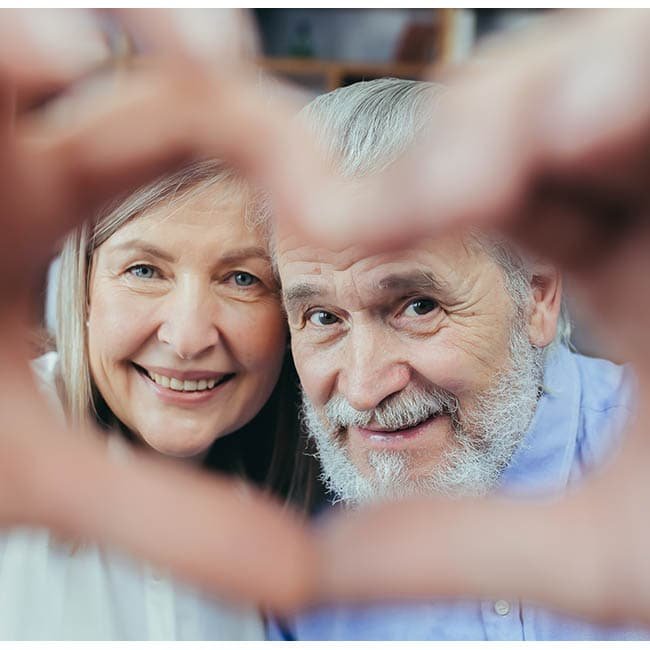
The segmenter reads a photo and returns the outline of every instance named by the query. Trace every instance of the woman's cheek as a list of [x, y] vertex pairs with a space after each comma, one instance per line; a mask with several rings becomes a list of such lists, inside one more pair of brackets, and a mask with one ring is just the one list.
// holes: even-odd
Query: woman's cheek
[[91, 303], [91, 320], [94, 315], [97, 328], [97, 334], [104, 337], [108, 340], [116, 339], [121, 342], [122, 347], [131, 342], [139, 342], [151, 336], [156, 331], [155, 312], [155, 307], [150, 300], [140, 297], [117, 292], [116, 294], [102, 296], [95, 304]]
[[284, 315], [279, 305], [268, 305], [258, 309], [247, 319], [240, 323], [240, 333], [237, 337], [242, 353], [249, 361], [248, 365], [268, 364], [272, 359], [283, 359], [288, 337], [288, 329]]

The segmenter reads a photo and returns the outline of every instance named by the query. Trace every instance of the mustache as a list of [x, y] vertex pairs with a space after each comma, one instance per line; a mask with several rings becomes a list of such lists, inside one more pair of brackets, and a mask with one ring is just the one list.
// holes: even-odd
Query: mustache
[[332, 397], [323, 408], [323, 413], [328, 420], [332, 427], [340, 431], [351, 426], [364, 427], [372, 425], [392, 430], [413, 427], [434, 416], [442, 414], [451, 416], [455, 421], [459, 408], [459, 399], [452, 393], [434, 386], [410, 385], [398, 393], [383, 400], [377, 407], [367, 410], [358, 410], [351, 406], [347, 399], [340, 394]]

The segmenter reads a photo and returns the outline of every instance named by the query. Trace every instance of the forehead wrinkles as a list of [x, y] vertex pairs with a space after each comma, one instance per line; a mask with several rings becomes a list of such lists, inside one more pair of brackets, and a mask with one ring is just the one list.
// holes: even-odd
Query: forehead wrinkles
[[422, 294], [441, 294], [448, 291], [445, 281], [439, 281], [428, 269], [418, 265], [400, 265], [380, 266], [365, 273], [352, 267], [342, 271], [331, 271], [316, 275], [300, 275], [285, 283], [285, 303], [289, 310], [310, 301], [321, 300], [326, 303], [331, 301], [341, 307], [351, 311], [362, 310], [383, 304], [387, 301], [392, 301], [396, 296]]
[[365, 271], [368, 267], [372, 267], [393, 263], [406, 263], [414, 261], [435, 266], [442, 264], [451, 267], [468, 264], [485, 256], [485, 250], [474, 233], [462, 233], [443, 236], [436, 238], [426, 238], [414, 240], [411, 245], [398, 249], [381, 251], [367, 248], [362, 243], [339, 250], [325, 248], [305, 242], [295, 235], [288, 235], [277, 241], [277, 251], [282, 258], [282, 263], [293, 263], [318, 264], [336, 271], [344, 271], [353, 266]]
[[320, 292], [357, 308], [362, 308], [383, 295], [396, 294], [403, 290], [406, 295], [421, 290], [424, 294], [432, 292], [439, 294], [437, 298], [460, 300], [480, 278], [483, 270], [484, 251], [472, 241], [459, 236], [422, 240], [418, 246], [406, 250], [383, 253], [372, 253], [359, 246], [351, 247], [339, 252], [315, 247], [290, 245], [286, 239], [281, 262], [281, 275], [288, 294], [295, 293], [291, 290], [298, 285], [319, 287]]
[[352, 246], [339, 251], [298, 244], [294, 237], [287, 237], [278, 245], [278, 268], [282, 281], [286, 307], [290, 310], [298, 304], [315, 299], [319, 297], [325, 300], [335, 300], [342, 303], [356, 303], [362, 294], [357, 287], [358, 265], [364, 266], [373, 263], [367, 252], [359, 245]]

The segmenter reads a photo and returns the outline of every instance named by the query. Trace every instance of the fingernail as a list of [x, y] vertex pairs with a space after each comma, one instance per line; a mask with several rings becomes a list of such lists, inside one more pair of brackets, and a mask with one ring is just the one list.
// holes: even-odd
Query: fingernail
[[89, 12], [80, 10], [62, 9], [22, 10], [21, 20], [30, 43], [48, 64], [64, 75], [76, 76], [90, 70], [109, 58], [110, 52], [107, 44]]

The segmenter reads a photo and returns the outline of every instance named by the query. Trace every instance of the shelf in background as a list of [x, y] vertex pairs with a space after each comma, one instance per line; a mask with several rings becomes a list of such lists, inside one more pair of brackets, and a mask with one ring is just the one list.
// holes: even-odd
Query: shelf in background
[[436, 64], [432, 63], [422, 63], [390, 62], [382, 63], [351, 61], [332, 61], [319, 59], [283, 58], [264, 57], [258, 60], [259, 65], [272, 74], [285, 76], [293, 79], [302, 78], [321, 78], [324, 82], [325, 89], [329, 91], [351, 82], [361, 80], [367, 80], [385, 77], [395, 77], [409, 79], [422, 79], [432, 74], [435, 70]]

